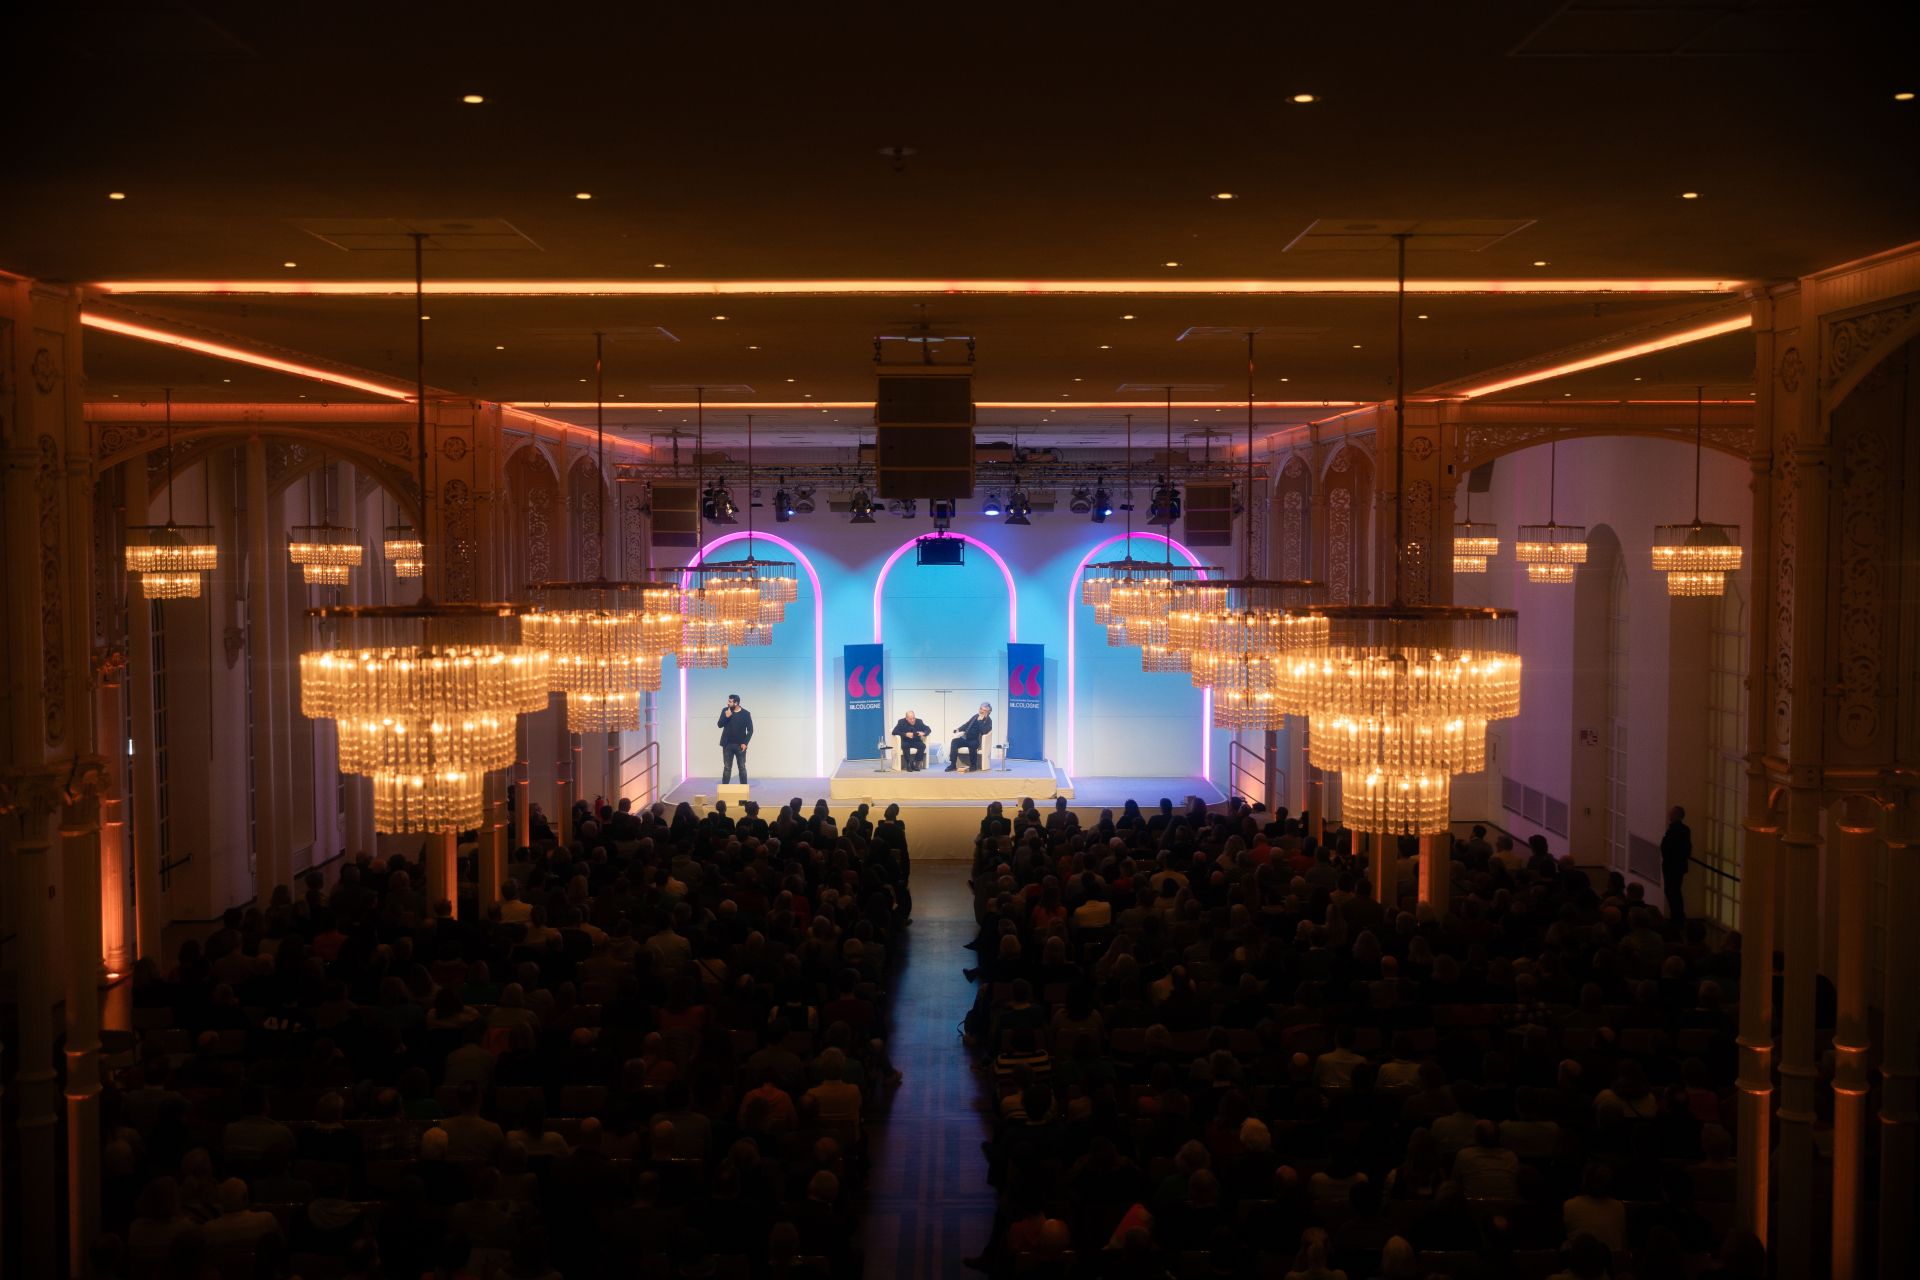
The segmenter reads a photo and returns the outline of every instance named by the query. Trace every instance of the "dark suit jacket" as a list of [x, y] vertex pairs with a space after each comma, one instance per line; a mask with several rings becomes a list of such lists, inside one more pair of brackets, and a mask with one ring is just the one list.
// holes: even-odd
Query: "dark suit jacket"
[[716, 727], [721, 729], [720, 745], [724, 747], [745, 746], [753, 735], [753, 725], [750, 711], [742, 707], [731, 716], [727, 715], [724, 709], [716, 721]]
[[[909, 721], [903, 717], [896, 724], [891, 731], [891, 735], [902, 738], [902, 751], [909, 750], [910, 746], [916, 746], [923, 751], [927, 744], [927, 739], [931, 734], [930, 726], [922, 720]], [[913, 733], [920, 735], [917, 739], [909, 740], [906, 735]]]
[[993, 726], [991, 717], [977, 714], [960, 727], [955, 736], [962, 738], [971, 744], [977, 744], [982, 736], [992, 732]]

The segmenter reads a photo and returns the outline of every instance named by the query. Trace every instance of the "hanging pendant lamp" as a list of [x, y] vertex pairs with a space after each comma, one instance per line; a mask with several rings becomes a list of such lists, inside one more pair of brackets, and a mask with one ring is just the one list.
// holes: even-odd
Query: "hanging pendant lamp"
[[308, 585], [345, 586], [349, 580], [349, 570], [362, 564], [364, 553], [355, 528], [333, 524], [329, 496], [331, 466], [323, 453], [320, 466], [322, 485], [322, 522], [293, 526], [289, 533], [288, 552], [290, 561], [302, 567], [304, 580]]
[[[748, 621], [757, 622], [761, 603], [757, 586], [736, 574], [704, 564], [704, 503], [696, 503], [696, 559], [681, 574], [680, 606], [682, 615], [680, 639], [674, 654], [680, 668], [727, 668], [732, 636], [745, 636]], [[704, 494], [704, 387], [696, 387], [696, 494]]]
[[549, 581], [532, 584], [529, 589], [541, 606], [520, 618], [522, 640], [529, 646], [550, 652], [552, 689], [565, 695], [568, 730], [576, 733], [633, 731], [641, 728], [643, 694], [660, 690], [662, 659], [679, 642], [681, 621], [677, 589], [666, 583], [610, 580], [604, 560], [614, 543], [606, 524], [604, 396], [604, 334], [595, 332], [596, 426], [601, 563], [598, 577], [585, 581]]
[[1309, 718], [1309, 761], [1342, 774], [1343, 821], [1353, 828], [1386, 836], [1438, 834], [1449, 827], [1451, 775], [1484, 768], [1487, 723], [1518, 714], [1521, 666], [1517, 643], [1517, 615], [1511, 610], [1404, 605], [1400, 582], [1406, 553], [1404, 479], [1406, 234], [1396, 235], [1398, 254], [1396, 399], [1394, 416], [1395, 514], [1394, 602], [1384, 606], [1323, 606], [1312, 611], [1328, 625], [1324, 647], [1287, 660], [1283, 695], [1289, 707]]
[[1666, 574], [1669, 596], [1702, 598], [1723, 596], [1727, 573], [1739, 571], [1744, 558], [1737, 525], [1704, 522], [1700, 516], [1700, 503], [1703, 450], [1704, 387], [1696, 388], [1696, 448], [1694, 517], [1690, 523], [1657, 525], [1651, 555], [1653, 569]]
[[202, 590], [202, 574], [217, 569], [218, 551], [212, 524], [182, 525], [174, 521], [174, 456], [171, 417], [171, 388], [165, 390], [165, 433], [168, 515], [165, 524], [129, 526], [124, 556], [127, 569], [138, 576], [143, 596], [150, 600], [198, 598]]
[[1586, 563], [1588, 552], [1585, 526], [1560, 525], [1554, 519], [1557, 490], [1557, 441], [1550, 444], [1550, 493], [1549, 520], [1546, 524], [1522, 525], [1517, 529], [1514, 551], [1515, 560], [1526, 565], [1528, 581], [1537, 583], [1564, 585], [1573, 582], [1575, 566]]
[[1499, 553], [1500, 545], [1497, 525], [1489, 522], [1476, 522], [1472, 520], [1471, 505], [1472, 491], [1469, 485], [1466, 502], [1466, 518], [1453, 525], [1453, 569], [1455, 573], [1482, 574], [1487, 573], [1488, 561]]
[[[395, 834], [437, 833], [473, 829], [484, 820], [484, 773], [511, 765], [516, 757], [516, 717], [547, 705], [551, 664], [547, 652], [520, 643], [517, 606], [503, 603], [436, 603], [425, 593], [412, 605], [346, 606], [309, 609], [327, 639], [300, 658], [302, 714], [336, 721], [340, 770], [371, 778], [376, 832]], [[416, 393], [416, 454], [424, 527], [433, 511], [427, 480], [423, 233], [415, 233]]]

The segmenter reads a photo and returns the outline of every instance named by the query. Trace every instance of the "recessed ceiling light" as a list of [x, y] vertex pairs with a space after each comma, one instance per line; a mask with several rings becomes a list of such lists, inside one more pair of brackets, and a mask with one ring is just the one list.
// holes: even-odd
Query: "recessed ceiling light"
[[1563, 392], [1563, 397], [1571, 397], [1573, 393], [1569, 391], [1567, 392]]
[[1125, 321], [1130, 321], [1135, 319], [1135, 315], [1128, 313], [1130, 314], [1123, 314], [1120, 318]]
[[1546, 260], [1536, 260], [1531, 264], [1537, 268], [1549, 265]]
[[796, 379], [789, 377], [784, 380], [788, 383], [792, 383], [796, 381]]
[[1699, 192], [1689, 191], [1682, 192], [1680, 197], [1684, 200], [1694, 200], [1699, 198]]
[[423, 314], [418, 317], [422, 321], [427, 321], [431, 320], [431, 314]]
[[1216, 200], [1231, 200], [1236, 198], [1235, 192], [1217, 192], [1212, 198]]
[[1913, 91], [1898, 91], [1893, 96], [1894, 100], [1904, 102], [1913, 101], [1916, 95]]
[[506, 350], [504, 344], [496, 344], [494, 348], [496, 350]]
[[298, 266], [297, 262], [293, 261], [283, 261], [283, 268], [292, 269]]
[[581, 383], [587, 382], [587, 378], [582, 377], [577, 380]]
[[484, 103], [485, 99], [483, 95], [475, 93], [470, 93], [463, 96], [461, 100], [464, 104], [471, 105], [479, 105]]
[[1418, 314], [1416, 318], [1419, 320], [1426, 320], [1430, 318], [1427, 314], [1421, 313], [1423, 314]]
[[1100, 344], [1099, 349], [1106, 350], [1111, 349], [1110, 344]]
[[1643, 380], [1641, 376], [1637, 375], [1632, 379], [1637, 382]]
[[1362, 349], [1362, 344], [1358, 343], [1351, 344], [1352, 349]]
[[575, 194], [575, 200], [590, 200], [594, 197], [591, 192], [582, 191]]
[[223, 383], [232, 383], [232, 378], [222, 378]]
[[752, 350], [758, 350], [759, 348], [757, 344], [749, 344], [747, 349]]
[[1290, 377], [1283, 376], [1278, 380], [1282, 382], [1286, 382], [1290, 381]]
[[1178, 267], [1180, 265], [1178, 261], [1167, 261], [1164, 265], [1170, 268]]
[[723, 321], [727, 319], [726, 314], [715, 314], [711, 318], [716, 321]]
[[1289, 101], [1295, 104], [1304, 105], [1313, 103], [1318, 100], [1317, 95], [1306, 92], [1302, 92], [1291, 95]]
[[1084, 381], [1083, 378], [1079, 377], [1076, 377], [1072, 380], [1077, 383]]
[[110, 192], [108, 196], [110, 200], [118, 201], [125, 200], [126, 196], [124, 192]]
[[617, 398], [625, 398], [626, 393], [617, 393]]

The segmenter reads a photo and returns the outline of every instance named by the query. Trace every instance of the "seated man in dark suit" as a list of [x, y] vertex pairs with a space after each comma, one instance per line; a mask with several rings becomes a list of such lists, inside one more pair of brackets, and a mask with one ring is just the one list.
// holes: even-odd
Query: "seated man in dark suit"
[[971, 761], [970, 767], [977, 771], [982, 766], [980, 744], [983, 737], [992, 732], [991, 704], [983, 702], [976, 714], [958, 729], [950, 744], [947, 771], [954, 771], [959, 762], [962, 749], [966, 749]]
[[908, 709], [892, 729], [891, 735], [900, 739], [900, 766], [903, 771], [914, 771], [924, 768], [927, 751], [927, 740], [931, 732], [930, 726], [918, 718], [914, 710]]

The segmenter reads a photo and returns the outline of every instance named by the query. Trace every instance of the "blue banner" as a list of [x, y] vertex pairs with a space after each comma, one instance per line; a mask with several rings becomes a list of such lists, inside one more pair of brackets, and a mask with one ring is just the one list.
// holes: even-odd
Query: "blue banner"
[[1007, 731], [1008, 757], [1022, 759], [1044, 759], [1044, 681], [1045, 667], [1044, 646], [1039, 644], [1011, 643], [1008, 647], [1008, 690]]
[[882, 645], [869, 643], [844, 645], [846, 709], [846, 754], [848, 759], [875, 759], [881, 756], [880, 745], [885, 739], [889, 726], [885, 719], [884, 650]]

